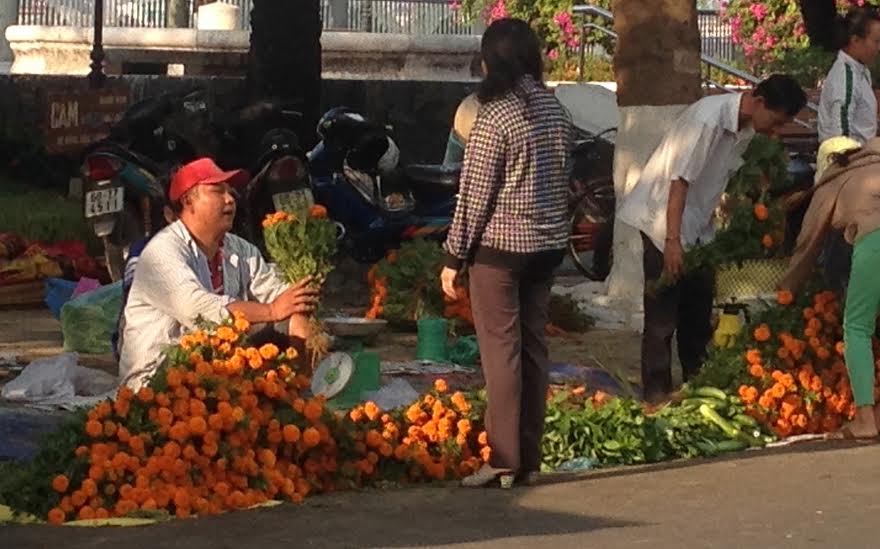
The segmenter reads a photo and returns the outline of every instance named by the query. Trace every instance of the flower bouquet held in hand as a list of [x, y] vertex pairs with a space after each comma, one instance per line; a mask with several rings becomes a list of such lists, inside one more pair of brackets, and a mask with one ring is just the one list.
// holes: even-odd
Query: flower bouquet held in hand
[[[315, 285], [320, 286], [334, 267], [331, 258], [337, 251], [336, 227], [328, 217], [326, 209], [319, 205], [314, 205], [308, 211], [307, 215], [299, 215], [282, 211], [271, 214], [263, 221], [264, 236], [268, 252], [282, 275], [288, 283], [293, 284], [311, 277]], [[329, 339], [316, 317], [312, 317], [310, 333], [306, 340], [306, 348], [311, 352], [313, 367], [316, 360], [328, 351]]]

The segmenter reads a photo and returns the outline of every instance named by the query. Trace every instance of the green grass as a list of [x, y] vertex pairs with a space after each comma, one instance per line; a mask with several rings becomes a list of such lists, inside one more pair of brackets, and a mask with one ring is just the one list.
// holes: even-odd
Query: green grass
[[38, 240], [46, 242], [52, 242], [60, 240], [80, 240], [85, 242], [90, 251], [101, 251], [101, 246], [83, 217], [82, 201], [77, 199], [69, 199], [55, 191], [32, 186], [0, 176], [0, 233], [5, 232], [15, 233], [29, 240]]

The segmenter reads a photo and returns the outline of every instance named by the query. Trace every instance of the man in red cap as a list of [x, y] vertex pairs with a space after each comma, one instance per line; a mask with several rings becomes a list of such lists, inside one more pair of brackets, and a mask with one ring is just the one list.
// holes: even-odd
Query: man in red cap
[[199, 319], [218, 322], [232, 313], [241, 312], [255, 327], [254, 339], [277, 340], [279, 335], [300, 349], [308, 333], [308, 318], [314, 312], [319, 293], [305, 279], [290, 287], [263, 258], [256, 246], [230, 233], [236, 210], [235, 189], [248, 183], [249, 175], [244, 170], [222, 171], [210, 158], [201, 158], [182, 167], [174, 174], [169, 190], [169, 202], [178, 219], [154, 236], [141, 254], [123, 314], [124, 320], [119, 367], [121, 382], [135, 390], [145, 386], [162, 362], [165, 347], [177, 341], [184, 331], [194, 329]]

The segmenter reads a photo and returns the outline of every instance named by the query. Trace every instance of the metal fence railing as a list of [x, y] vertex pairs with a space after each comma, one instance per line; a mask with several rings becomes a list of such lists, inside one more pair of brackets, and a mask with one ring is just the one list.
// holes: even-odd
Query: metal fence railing
[[733, 61], [739, 57], [739, 49], [734, 43], [730, 24], [723, 20], [718, 10], [698, 10], [698, 25], [701, 37], [702, 52], [711, 57], [727, 61]]
[[[325, 29], [382, 33], [465, 35], [480, 33], [479, 26], [464, 22], [459, 12], [446, 0], [322, 0], [322, 12]], [[19, 0], [18, 23], [24, 25], [70, 26], [92, 27], [93, 23], [94, 0]], [[161, 28], [166, 26], [166, 0], [104, 0], [104, 26]], [[248, 29], [252, 0], [225, 0], [240, 7], [239, 29]], [[195, 27], [197, 8], [204, 1], [188, 0], [189, 26]]]
[[[380, 33], [460, 35], [479, 34], [479, 25], [464, 22], [459, 12], [453, 8], [449, 0], [322, 0], [322, 12], [325, 29]], [[19, 0], [18, 24], [59, 26], [63, 25], [91, 27], [93, 18], [94, 0]], [[104, 0], [104, 26], [159, 28], [166, 26], [166, 5], [169, 0]], [[730, 25], [723, 20], [718, 10], [699, 10], [698, 23], [701, 35], [703, 53], [717, 59], [731, 61], [738, 58], [739, 50], [733, 42]], [[252, 0], [225, 0], [240, 7], [239, 29], [248, 29]], [[195, 26], [197, 7], [205, 0], [188, 0], [189, 26]]]

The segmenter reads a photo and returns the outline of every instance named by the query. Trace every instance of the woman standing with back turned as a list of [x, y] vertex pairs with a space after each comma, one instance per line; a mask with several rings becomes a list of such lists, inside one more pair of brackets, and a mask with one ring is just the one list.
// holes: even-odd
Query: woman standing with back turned
[[467, 142], [455, 216], [445, 246], [448, 256], [441, 277], [444, 292], [454, 298], [454, 282], [462, 266], [469, 264], [470, 294], [488, 394], [486, 422], [491, 452], [489, 463], [462, 483], [467, 486], [484, 486], [503, 476], [514, 475], [523, 480], [539, 469], [548, 376], [548, 351], [544, 336], [553, 271], [562, 260], [568, 236], [567, 220], [568, 160], [573, 128], [565, 111], [542, 81], [543, 68], [538, 38], [525, 21], [504, 18], [491, 24], [482, 37], [481, 51], [485, 76], [477, 92], [481, 107]]

